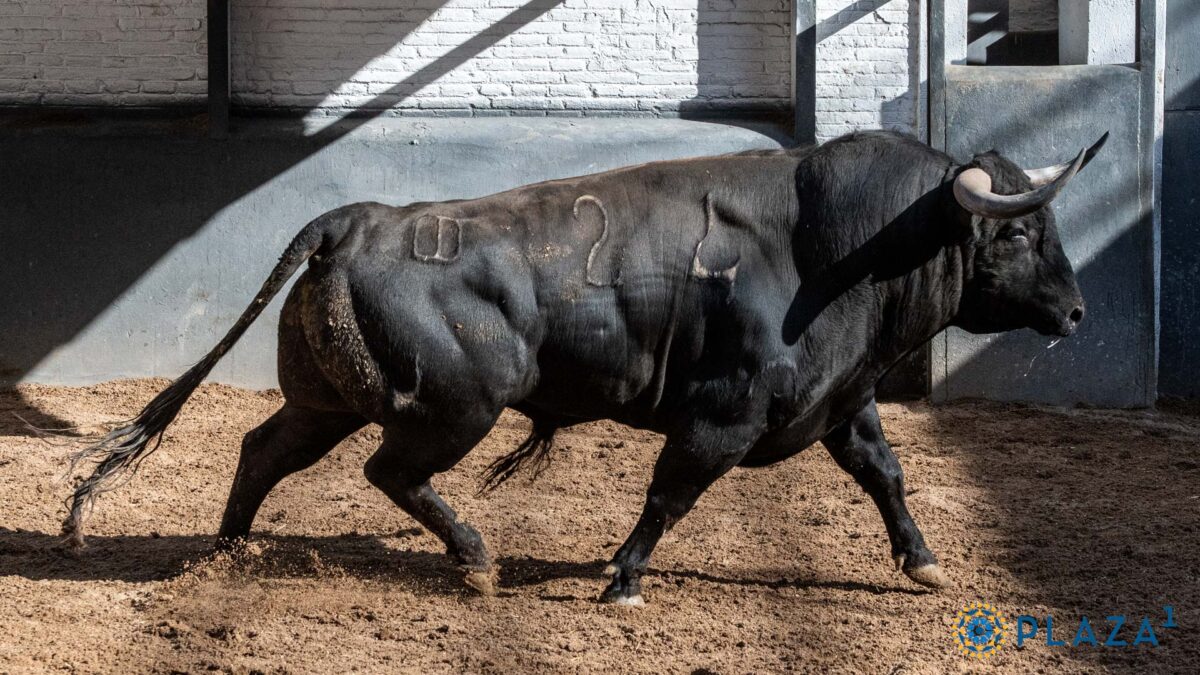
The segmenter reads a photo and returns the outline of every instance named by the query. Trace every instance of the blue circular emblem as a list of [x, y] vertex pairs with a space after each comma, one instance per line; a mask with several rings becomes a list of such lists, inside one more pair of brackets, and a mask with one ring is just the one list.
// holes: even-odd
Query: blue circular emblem
[[1002, 612], [987, 603], [974, 602], [958, 612], [954, 625], [956, 643], [959, 651], [965, 655], [981, 659], [989, 657], [998, 651], [1005, 642], [1007, 630], [1007, 622]]

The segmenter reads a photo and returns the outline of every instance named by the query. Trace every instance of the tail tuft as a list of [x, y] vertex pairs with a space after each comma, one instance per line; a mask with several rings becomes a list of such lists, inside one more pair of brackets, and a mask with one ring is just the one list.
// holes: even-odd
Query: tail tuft
[[553, 448], [553, 438], [558, 427], [541, 424], [535, 421], [528, 437], [513, 451], [495, 460], [488, 466], [483, 475], [483, 481], [476, 495], [482, 495], [492, 491], [526, 468], [532, 468], [531, 479], [537, 479], [550, 464], [550, 453]]
[[93, 462], [95, 466], [91, 475], [77, 486], [69, 501], [69, 513], [63, 524], [64, 543], [75, 549], [84, 547], [83, 525], [99, 495], [121, 486], [135, 473], [141, 461], [156, 450], [161, 442], [164, 431], [176, 417], [188, 398], [219, 359], [220, 353], [214, 352], [197, 364], [156, 396], [139, 414], [125, 425], [111, 431], [92, 444], [75, 453], [71, 460], [69, 472], [73, 473], [80, 463]]

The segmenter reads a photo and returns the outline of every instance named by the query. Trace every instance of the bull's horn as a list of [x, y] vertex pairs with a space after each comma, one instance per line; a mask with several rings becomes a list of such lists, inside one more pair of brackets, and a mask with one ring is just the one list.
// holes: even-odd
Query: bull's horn
[[[1024, 172], [1035, 188], [1040, 187], [1051, 182], [1069, 168], [1072, 164], [1068, 162], [1038, 169], [1026, 170]], [[1107, 131], [1101, 138], [1086, 151], [1083, 163], [1080, 168], [1081, 171], [1096, 155], [1106, 142], [1109, 136]]]
[[[1014, 195], [1000, 195], [993, 192], [991, 177], [982, 169], [974, 167], [961, 172], [954, 182], [953, 191], [956, 199], [963, 208], [972, 213], [984, 217], [998, 219], [1016, 218], [1033, 212], [1043, 207], [1055, 198], [1087, 161], [1093, 158], [1108, 138], [1107, 132], [1095, 145], [1080, 152], [1070, 163], [1038, 170], [1040, 181], [1034, 180], [1034, 190]], [[1048, 177], [1040, 179], [1043, 171]]]

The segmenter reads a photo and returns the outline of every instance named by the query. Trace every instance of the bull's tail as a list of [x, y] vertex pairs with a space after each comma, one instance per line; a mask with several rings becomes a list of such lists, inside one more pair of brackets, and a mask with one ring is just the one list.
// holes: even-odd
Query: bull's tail
[[548, 467], [555, 433], [559, 426], [546, 420], [534, 419], [532, 428], [528, 437], [513, 451], [493, 461], [483, 473], [483, 480], [477, 494], [481, 495], [496, 489], [502, 484], [527, 467], [532, 467], [531, 478], [535, 479]]
[[91, 476], [78, 485], [69, 501], [69, 513], [63, 524], [63, 533], [69, 545], [83, 547], [83, 526], [97, 496], [122, 484], [135, 473], [141, 461], [158, 448], [165, 430], [177, 416], [185, 402], [217, 363], [234, 345], [288, 280], [306, 260], [324, 246], [333, 244], [345, 233], [347, 218], [336, 218], [336, 211], [318, 218], [308, 225], [293, 239], [257, 295], [228, 332], [209, 353], [161, 392], [134, 418], [74, 455], [71, 464], [71, 473], [80, 462], [95, 462]]

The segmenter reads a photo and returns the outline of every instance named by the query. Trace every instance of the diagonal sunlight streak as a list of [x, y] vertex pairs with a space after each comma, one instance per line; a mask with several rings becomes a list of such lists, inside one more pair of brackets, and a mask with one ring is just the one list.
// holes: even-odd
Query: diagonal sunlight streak
[[[382, 114], [410, 96], [423, 89], [512, 34], [530, 24], [563, 2], [563, 0], [532, 0], [443, 54], [432, 56], [429, 62], [390, 87], [342, 114], [306, 118], [305, 136], [316, 136], [337, 122], [348, 117], [364, 115], [374, 117]], [[396, 57], [394, 51], [418, 31], [419, 27], [436, 16], [436, 12], [426, 17], [392, 48], [367, 62], [354, 75], [334, 89], [315, 110], [321, 110], [338, 97], [353, 94], [354, 86], [363, 84], [359, 78], [377, 68], [380, 63]]]

